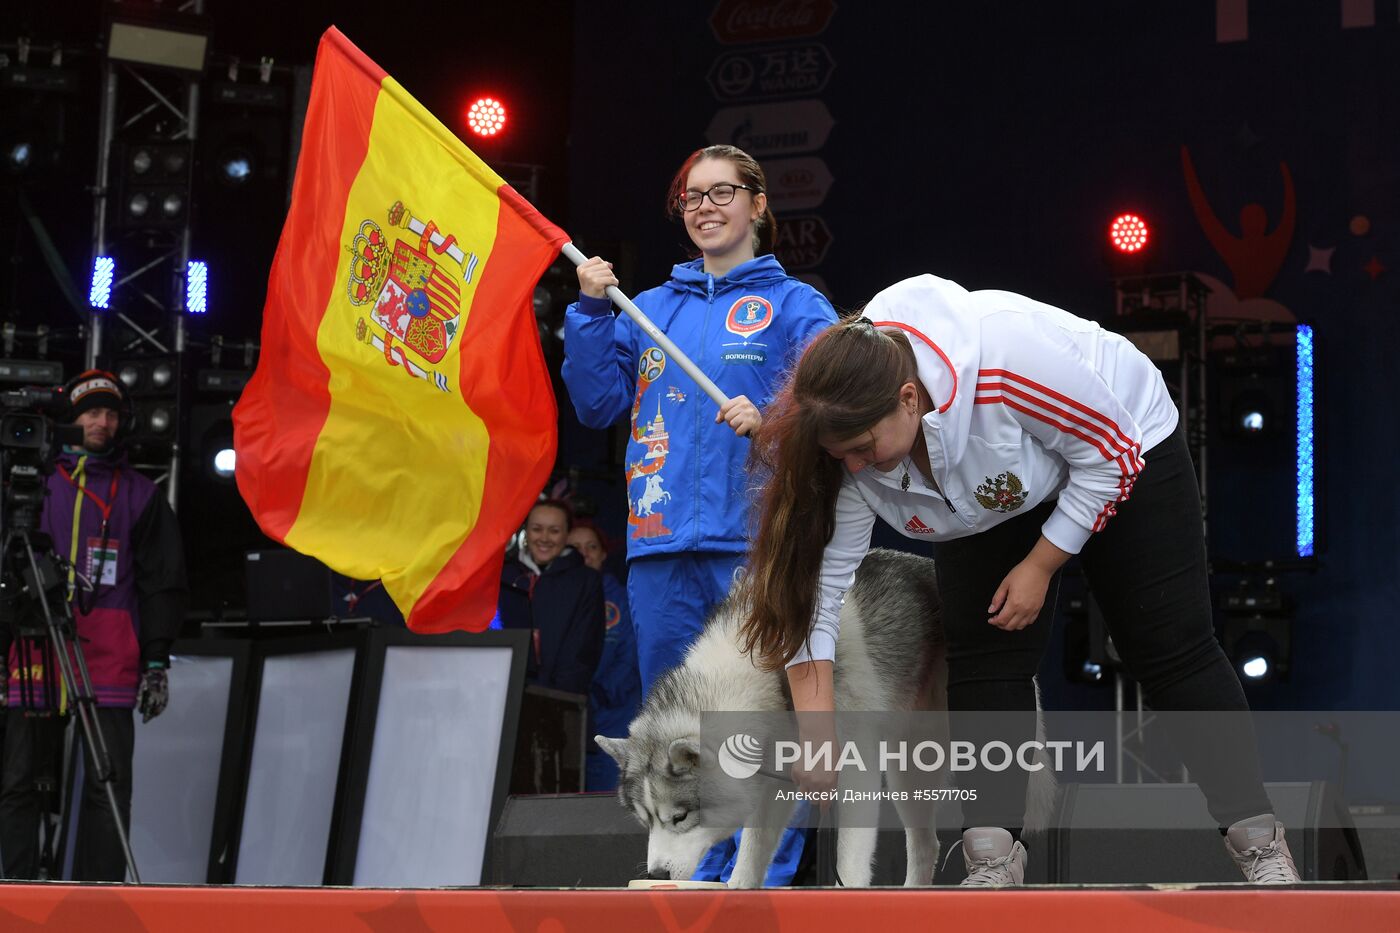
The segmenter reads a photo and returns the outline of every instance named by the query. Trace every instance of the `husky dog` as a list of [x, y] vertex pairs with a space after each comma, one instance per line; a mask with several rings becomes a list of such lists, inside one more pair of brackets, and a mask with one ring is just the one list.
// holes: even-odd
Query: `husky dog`
[[[794, 804], [774, 799], [785, 786], [769, 779], [733, 780], [720, 770], [716, 751], [701, 742], [701, 711], [778, 713], [791, 709], [785, 672], [761, 672], [739, 645], [742, 605], [734, 593], [717, 609], [681, 664], [655, 683], [625, 739], [598, 736], [595, 741], [620, 763], [619, 800], [649, 829], [648, 871], [656, 877], [667, 871], [672, 879], [689, 879], [707, 849], [745, 826], [730, 887], [760, 887]], [[946, 661], [939, 598], [931, 559], [877, 548], [862, 561], [841, 610], [841, 627], [834, 667], [835, 706], [838, 711], [946, 711]], [[838, 809], [837, 871], [846, 886], [869, 886], [876, 839], [876, 824], [869, 810], [842, 804]], [[938, 856], [934, 804], [910, 800], [896, 804], [906, 832], [907, 885], [930, 885]], [[911, 790], [915, 773], [893, 768], [888, 775], [891, 791]], [[946, 744], [946, 718], [938, 717], [940, 734], [917, 737]], [[851, 786], [843, 769], [840, 787]]]
[[[744, 827], [730, 887], [760, 887], [795, 803], [777, 799], [777, 790], [792, 788], [767, 778], [733, 779], [720, 768], [717, 750], [701, 742], [702, 712], [780, 713], [792, 709], [785, 672], [761, 672], [738, 642], [743, 607], [733, 592], [716, 610], [683, 661], [654, 684], [626, 738], [595, 738], [620, 765], [619, 799], [649, 831], [647, 869], [654, 878], [690, 879], [706, 850]], [[844, 601], [834, 669], [835, 706], [838, 711], [919, 711], [920, 734], [893, 738], [947, 744], [946, 657], [940, 602], [932, 559], [876, 548], [862, 562]], [[939, 854], [935, 802], [914, 799], [914, 789], [928, 789], [931, 776], [893, 767], [886, 775], [890, 792], [904, 791], [908, 799], [894, 803], [906, 831], [906, 886], [931, 885]], [[844, 886], [869, 887], [877, 837], [874, 803], [843, 803], [838, 807], [837, 871]], [[1047, 768], [1033, 773], [1028, 792], [1026, 830], [1042, 826], [1052, 809], [1054, 783]], [[845, 768], [839, 772], [841, 789], [879, 790], [879, 771], [852, 774]]]

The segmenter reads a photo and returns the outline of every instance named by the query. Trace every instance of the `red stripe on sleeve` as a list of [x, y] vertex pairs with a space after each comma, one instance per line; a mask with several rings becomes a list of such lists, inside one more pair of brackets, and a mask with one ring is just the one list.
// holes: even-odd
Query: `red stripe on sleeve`
[[1110, 428], [1125, 445], [1132, 446], [1135, 442], [1127, 436], [1115, 422], [1101, 413], [1079, 402], [1021, 375], [1002, 369], [991, 369], [987, 370], [979, 370], [978, 376], [999, 376], [1018, 381], [1099, 421]]

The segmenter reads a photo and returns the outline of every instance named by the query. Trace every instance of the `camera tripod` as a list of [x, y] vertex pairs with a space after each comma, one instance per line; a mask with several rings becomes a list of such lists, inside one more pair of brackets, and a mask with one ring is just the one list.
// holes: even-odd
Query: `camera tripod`
[[[30, 530], [22, 514], [4, 536], [0, 554], [0, 587], [13, 614], [11, 626], [19, 664], [20, 708], [58, 714], [60, 704], [50, 672], [56, 663], [61, 677], [61, 686], [77, 717], [94, 776], [103, 787], [132, 882], [141, 882], [114, 787], [115, 772], [97, 713], [97, 704], [69, 601], [60, 597], [58, 614], [50, 607], [49, 596], [65, 585], [62, 561], [53, 553], [48, 536]], [[36, 607], [42, 616], [43, 626], [21, 624], [22, 609]], [[36, 683], [34, 675], [35, 657], [50, 661], [43, 665], [43, 684]], [[36, 753], [35, 768], [41, 766]]]

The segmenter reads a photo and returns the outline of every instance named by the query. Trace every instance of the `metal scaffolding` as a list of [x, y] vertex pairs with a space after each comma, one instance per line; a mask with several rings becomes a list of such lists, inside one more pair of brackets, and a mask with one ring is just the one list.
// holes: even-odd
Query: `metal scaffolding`
[[[185, 276], [191, 253], [190, 191], [185, 192], [182, 224], [164, 227], [129, 226], [120, 215], [126, 206], [112, 200], [126, 166], [113, 157], [127, 142], [190, 144], [198, 137], [199, 76], [105, 58], [101, 67], [101, 100], [93, 222], [93, 258], [110, 255], [109, 251], [119, 247], [122, 260], [112, 293], [125, 292], [128, 299], [115, 311], [91, 309], [86, 358], [87, 366], [96, 367], [105, 350], [114, 353], [152, 352], [169, 356], [175, 369], [173, 423], [178, 425], [184, 406], [183, 358], [186, 347]], [[173, 508], [177, 504], [181, 447], [178, 429], [172, 433], [169, 456], [164, 462], [135, 464], [156, 473]]]

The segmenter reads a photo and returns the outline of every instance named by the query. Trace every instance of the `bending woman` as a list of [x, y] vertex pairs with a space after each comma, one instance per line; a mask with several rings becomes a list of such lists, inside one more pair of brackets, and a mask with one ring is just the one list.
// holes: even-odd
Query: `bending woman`
[[[1059, 569], [1076, 552], [1119, 652], [1155, 710], [1230, 711], [1209, 734], [1173, 735], [1248, 881], [1281, 884], [1299, 879], [1261, 780], [1245, 696], [1213, 633], [1199, 493], [1178, 413], [1154, 364], [1125, 339], [1055, 307], [1004, 291], [969, 292], [954, 283], [926, 274], [894, 285], [873, 298], [859, 319], [845, 321], [816, 338], [770, 410], [753, 451], [757, 467], [770, 471], [747, 580], [753, 607], [744, 632], [750, 651], [770, 670], [786, 665], [797, 710], [830, 711], [840, 603], [879, 518], [909, 537], [933, 541], [949, 651], [948, 699], [954, 740], [1019, 744], [1035, 737], [1034, 677], [1048, 642]], [[964, 781], [979, 797], [964, 803], [966, 884], [1020, 884], [1027, 856], [1019, 839], [1028, 773], [1015, 767], [999, 772], [975, 770]], [[835, 783], [831, 773], [797, 773], [805, 789], [826, 790]], [[1006, 714], [997, 729], [961, 712]]]

